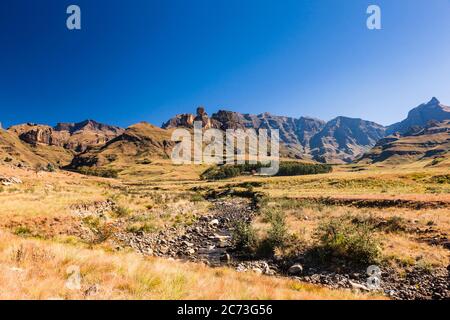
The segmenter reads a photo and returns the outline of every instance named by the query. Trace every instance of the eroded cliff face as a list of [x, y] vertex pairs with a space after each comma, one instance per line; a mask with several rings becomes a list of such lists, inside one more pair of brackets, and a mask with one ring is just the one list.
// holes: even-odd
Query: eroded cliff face
[[195, 120], [200, 118], [206, 128], [217, 128], [222, 130], [233, 129], [253, 129], [257, 131], [261, 129], [278, 129], [282, 146], [282, 155], [293, 158], [306, 159], [311, 159], [322, 162], [343, 163], [352, 161], [375, 145], [377, 141], [385, 135], [384, 127], [375, 123], [358, 119], [339, 117], [329, 122], [307, 117], [294, 118], [274, 115], [267, 113], [257, 115], [245, 114], [225, 110], [221, 110], [209, 117], [203, 108], [199, 108], [196, 116], [189, 114], [179, 115], [173, 118], [163, 125], [163, 128], [192, 127]]
[[8, 131], [15, 134], [23, 141], [31, 145], [43, 144], [44, 145], [61, 147], [76, 152], [82, 152], [90, 147], [104, 144], [123, 133], [124, 129], [95, 122], [91, 120], [87, 120], [79, 123], [60, 123], [55, 127], [30, 123], [14, 126], [8, 129]]

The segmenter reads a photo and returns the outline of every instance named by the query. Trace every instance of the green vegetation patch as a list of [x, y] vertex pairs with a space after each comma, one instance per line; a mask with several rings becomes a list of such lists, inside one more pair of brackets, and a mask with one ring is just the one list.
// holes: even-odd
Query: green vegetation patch
[[[201, 174], [201, 180], [219, 180], [231, 178], [239, 176], [256, 174], [261, 168], [268, 167], [268, 165], [264, 165], [260, 163], [255, 164], [229, 165], [215, 166], [209, 168]], [[307, 175], [328, 173], [332, 171], [332, 166], [327, 164], [314, 164], [294, 162], [281, 162], [280, 165], [279, 170], [276, 176], [290, 176]]]
[[106, 168], [83, 167], [82, 167], [81, 166], [78, 170], [79, 173], [86, 175], [102, 177], [107, 178], [118, 178], [119, 171], [114, 169]]

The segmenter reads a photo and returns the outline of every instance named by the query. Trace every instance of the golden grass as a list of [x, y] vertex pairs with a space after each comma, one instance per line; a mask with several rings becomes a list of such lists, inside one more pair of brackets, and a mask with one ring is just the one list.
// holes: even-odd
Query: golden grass
[[[331, 290], [290, 280], [263, 276], [252, 273], [238, 273], [227, 268], [212, 269], [200, 264], [185, 263], [161, 259], [145, 258], [133, 253], [112, 253], [97, 249], [90, 250], [71, 246], [35, 240], [24, 240], [0, 231], [0, 282], [2, 286], [0, 293], [0, 299], [374, 299], [382, 297], [356, 293], [346, 290]], [[81, 275], [80, 288], [73, 290], [65, 285], [70, 276], [67, 271], [74, 267], [79, 268]], [[92, 290], [93, 286], [97, 286], [97, 290]]]
[[[308, 246], [314, 245], [315, 238], [314, 234], [320, 224], [324, 221], [336, 219], [345, 216], [356, 217], [363, 220], [388, 221], [393, 218], [401, 218], [408, 230], [395, 232], [386, 232], [381, 229], [374, 231], [374, 236], [382, 242], [381, 252], [385, 258], [393, 258], [411, 265], [424, 264], [436, 267], [447, 267], [450, 262], [450, 256], [447, 250], [440, 246], [429, 244], [421, 240], [421, 234], [416, 234], [415, 229], [425, 230], [429, 228], [431, 223], [434, 231], [429, 236], [438, 233], [448, 237], [450, 233], [450, 208], [417, 210], [405, 208], [388, 208], [384, 209], [372, 208], [357, 208], [345, 206], [330, 206], [289, 199], [271, 199], [267, 206], [280, 209], [286, 216], [286, 220], [289, 232], [296, 235], [298, 239]], [[267, 229], [267, 224], [262, 217], [258, 217], [254, 223], [255, 228], [263, 231]]]
[[[250, 181], [262, 182], [262, 187], [253, 189], [267, 194], [275, 205], [287, 202], [283, 208], [290, 231], [307, 243], [312, 243], [314, 229], [325, 219], [346, 215], [363, 216], [371, 215], [381, 219], [399, 216], [409, 221], [413, 227], [425, 228], [431, 221], [435, 230], [447, 236], [450, 232], [450, 211], [449, 207], [417, 210], [394, 207], [384, 209], [318, 205], [298, 206], [296, 198], [307, 197], [329, 197], [351, 199], [403, 199], [426, 202], [433, 201], [450, 201], [449, 183], [437, 183], [432, 177], [450, 173], [447, 167], [426, 168], [409, 165], [401, 168], [368, 166], [337, 166], [332, 174], [292, 177], [241, 177], [224, 181], [210, 182], [200, 181], [198, 175], [207, 167], [171, 165], [170, 160], [154, 160], [148, 165], [139, 164], [122, 168], [120, 180], [89, 177], [67, 172], [44, 173], [0, 167], [0, 175], [20, 177], [25, 183], [2, 188], [0, 194], [0, 278], [2, 299], [49, 299], [53, 298], [74, 299], [365, 299], [373, 297], [353, 293], [345, 290], [335, 291], [280, 278], [271, 278], [250, 273], [242, 274], [226, 268], [212, 269], [203, 265], [158, 259], [147, 259], [133, 253], [115, 252], [98, 248], [72, 246], [58, 242], [70, 242], [70, 235], [62, 234], [49, 240], [23, 239], [4, 232], [1, 228], [12, 222], [39, 221], [43, 218], [58, 217], [64, 223], [73, 223], [70, 205], [112, 199], [129, 210], [132, 217], [147, 216], [157, 226], [162, 227], [177, 223], [186, 223], [193, 214], [207, 213], [207, 202], [191, 202], [192, 187], [218, 189], [227, 185]], [[417, 235], [405, 232], [391, 233], [377, 231], [377, 235], [383, 240], [383, 255], [409, 263], [446, 267], [450, 261], [447, 250], [420, 241]], [[82, 289], [74, 292], [65, 287], [66, 271], [70, 265], [80, 266], [83, 277]], [[96, 295], [87, 295], [83, 292], [98, 284], [99, 290]], [[258, 219], [255, 223], [262, 233], [268, 226]], [[50, 223], [46, 227], [64, 229]], [[25, 256], [16, 258], [22, 250]], [[150, 222], [143, 218], [142, 223]]]

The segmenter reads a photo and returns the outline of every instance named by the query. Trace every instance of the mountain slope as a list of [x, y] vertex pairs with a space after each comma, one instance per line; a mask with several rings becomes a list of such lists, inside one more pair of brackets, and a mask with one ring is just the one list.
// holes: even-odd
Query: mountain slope
[[400, 122], [396, 123], [392, 125], [387, 128], [387, 134], [392, 134], [396, 132], [403, 134], [407, 132], [411, 128], [415, 126], [423, 127], [427, 125], [428, 121], [433, 120], [439, 121], [450, 120], [450, 107], [443, 105], [437, 98], [433, 97], [428, 103], [424, 103], [413, 109], [409, 113], [406, 119]]
[[38, 165], [47, 165], [48, 161], [34, 153], [29, 146], [24, 143], [15, 135], [5, 130], [0, 129], [0, 164], [7, 165], [11, 165], [21, 167], [34, 167]]
[[148, 160], [154, 158], [166, 158], [170, 156], [170, 151], [174, 144], [171, 140], [171, 132], [152, 125], [146, 122], [142, 122], [129, 127], [120, 135], [102, 146], [93, 147], [82, 153], [75, 156], [69, 167], [76, 168], [86, 166], [104, 166], [112, 163], [117, 164], [131, 164]]
[[54, 127], [46, 125], [31, 124], [31, 123], [13, 126], [7, 130], [16, 134], [20, 139], [29, 144], [34, 145], [44, 145], [61, 147], [76, 152], [81, 152], [92, 146], [101, 145], [113, 139], [124, 132], [124, 129], [99, 123], [92, 120], [87, 120], [79, 123], [60, 123]]
[[450, 120], [441, 122], [435, 121], [430, 121], [425, 127], [421, 128], [415, 127], [415, 130], [410, 131], [402, 135], [397, 133], [380, 140], [372, 150], [363, 156], [360, 162], [373, 163], [377, 163], [381, 162], [394, 164], [424, 160], [432, 160], [436, 159], [436, 165], [440, 162], [438, 159], [447, 157], [450, 150]]
[[373, 122], [363, 120], [344, 117], [339, 117], [329, 121], [320, 132], [312, 137], [310, 142], [311, 152], [315, 160], [323, 162], [340, 163], [350, 162], [368, 150], [380, 139], [385, 135], [385, 128]]
[[280, 147], [282, 155], [292, 158], [307, 159], [339, 163], [352, 161], [356, 157], [374, 146], [377, 140], [384, 136], [384, 128], [380, 125], [367, 121], [342, 117], [337, 118], [327, 123], [321, 120], [306, 117], [296, 118], [274, 115], [267, 113], [257, 115], [245, 114], [230, 111], [220, 110], [208, 118], [203, 108], [199, 108], [201, 112], [197, 116], [186, 114], [176, 116], [164, 124], [162, 128], [192, 127], [194, 121], [202, 116], [203, 121], [211, 127], [224, 130], [231, 129], [278, 129], [282, 145]]

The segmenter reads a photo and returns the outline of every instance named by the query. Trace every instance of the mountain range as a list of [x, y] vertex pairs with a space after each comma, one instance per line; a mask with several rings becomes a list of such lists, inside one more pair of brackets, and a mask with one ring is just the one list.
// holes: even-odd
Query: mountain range
[[60, 123], [53, 127], [29, 123], [12, 126], [7, 130], [0, 130], [0, 162], [18, 166], [32, 166], [38, 164], [50, 163], [61, 167], [102, 166], [119, 162], [123, 163], [145, 161], [150, 158], [159, 157], [168, 157], [175, 143], [170, 139], [172, 130], [182, 127], [192, 129], [194, 121], [202, 121], [204, 128], [231, 129], [278, 129], [280, 134], [282, 156], [288, 158], [340, 164], [358, 161], [371, 163], [385, 161], [396, 162], [438, 157], [448, 153], [450, 134], [450, 107], [444, 105], [433, 97], [428, 103], [424, 103], [411, 110], [405, 120], [386, 127], [371, 121], [340, 116], [327, 122], [315, 118], [303, 117], [297, 118], [273, 115], [268, 113], [254, 115], [222, 110], [209, 116], [203, 107], [198, 108], [196, 114], [182, 114], [174, 116], [159, 128], [143, 121], [126, 129], [89, 120], [78, 123]]

